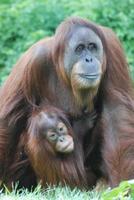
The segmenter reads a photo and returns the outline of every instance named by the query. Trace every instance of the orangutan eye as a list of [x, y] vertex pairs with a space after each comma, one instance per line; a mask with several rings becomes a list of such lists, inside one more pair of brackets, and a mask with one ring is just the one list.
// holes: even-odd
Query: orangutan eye
[[88, 48], [90, 51], [95, 50], [97, 49], [97, 45], [94, 43], [89, 43], [88, 46]]
[[57, 139], [57, 133], [52, 131], [48, 131], [47, 133], [47, 137], [49, 141], [56, 141]]
[[79, 54], [84, 50], [85, 46], [84, 44], [79, 44], [76, 48], [75, 50], [77, 54], [78, 52]]
[[59, 123], [57, 127], [57, 131], [60, 133], [66, 134], [67, 132], [67, 128], [64, 123], [60, 122]]

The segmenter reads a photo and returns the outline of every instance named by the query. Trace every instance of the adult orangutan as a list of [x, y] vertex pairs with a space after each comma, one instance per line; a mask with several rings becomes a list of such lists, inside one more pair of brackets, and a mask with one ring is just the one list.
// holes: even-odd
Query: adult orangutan
[[[38, 109], [41, 106], [54, 107], [64, 112], [69, 116], [74, 135], [79, 135], [79, 131], [77, 126], [78, 120], [83, 123], [91, 112], [97, 112], [97, 117], [95, 120], [95, 125], [92, 132], [86, 128], [81, 127], [84, 137], [82, 141], [84, 153], [84, 158], [82, 158], [83, 154], [79, 153], [77, 146], [81, 144], [81, 140], [76, 144], [77, 153], [76, 157], [72, 159], [68, 167], [74, 164], [75, 166], [72, 171], [75, 181], [79, 175], [81, 168], [81, 164], [79, 164], [79, 154], [83, 163], [84, 169], [82, 169], [83, 177], [81, 178], [81, 188], [84, 182], [88, 182], [91, 187], [95, 182], [91, 172], [98, 177], [104, 177], [111, 186], [118, 184], [121, 180], [134, 178], [134, 117], [133, 94], [131, 81], [129, 76], [128, 69], [124, 54], [120, 44], [114, 33], [109, 29], [102, 27], [80, 18], [69, 18], [58, 27], [54, 36], [40, 41], [32, 46], [19, 60], [5, 83], [2, 89], [0, 97], [0, 159], [1, 179], [6, 182], [9, 182], [7, 174], [12, 162], [15, 166], [15, 156], [17, 153], [17, 144], [21, 143], [21, 138], [22, 134], [27, 128], [27, 122], [33, 111]], [[23, 179], [27, 179], [23, 174], [24, 170], [24, 165], [19, 177], [23, 184]], [[70, 185], [77, 185], [73, 178]], [[66, 177], [61, 177], [61, 182], [66, 181]], [[28, 179], [28, 184], [32, 184], [31, 179]], [[30, 158], [27, 157], [28, 163], [30, 163]], [[27, 174], [33, 173], [30, 169]]]

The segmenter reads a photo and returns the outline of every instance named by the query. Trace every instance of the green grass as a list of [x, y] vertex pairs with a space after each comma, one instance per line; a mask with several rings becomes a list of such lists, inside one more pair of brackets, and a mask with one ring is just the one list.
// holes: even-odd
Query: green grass
[[82, 191], [78, 189], [74, 189], [72, 190], [68, 187], [63, 187], [65, 188], [58, 186], [60, 187], [52, 187], [54, 188], [48, 187], [45, 191], [41, 190], [40, 186], [39, 186], [32, 192], [28, 192], [28, 190], [22, 190], [16, 191], [16, 189], [15, 189], [11, 192], [10, 193], [7, 189], [5, 193], [1, 193], [0, 198], [0, 200], [90, 200], [99, 200], [100, 198], [100, 194], [95, 191]]
[[121, 182], [119, 186], [115, 188], [111, 189], [109, 188], [100, 192], [97, 192], [95, 189], [91, 191], [83, 191], [76, 188], [72, 190], [68, 187], [67, 186], [65, 187], [57, 186], [59, 187], [47, 187], [49, 188], [43, 190], [39, 185], [34, 191], [30, 192], [27, 190], [26, 189], [16, 190], [17, 186], [17, 184], [14, 188], [12, 192], [10, 192], [6, 187], [5, 189], [5, 193], [3, 193], [1, 189], [0, 194], [0, 200], [134, 200], [134, 180], [129, 180], [131, 181], [127, 181]]
[[99, 192], [98, 193], [95, 189], [91, 191], [82, 191], [76, 188], [72, 190], [68, 187], [60, 187], [62, 186], [56, 187], [49, 187], [45, 190], [41, 189], [41, 188], [39, 185], [34, 191], [30, 192], [25, 189], [26, 190], [20, 189], [22, 190], [16, 190], [17, 186], [16, 184], [16, 186], [12, 192], [8, 191], [8, 189], [5, 189], [5, 193], [0, 192], [0, 200], [134, 200], [134, 180], [130, 180], [132, 181], [125, 181], [121, 183], [118, 187], [111, 189], [109, 188], [103, 191]]

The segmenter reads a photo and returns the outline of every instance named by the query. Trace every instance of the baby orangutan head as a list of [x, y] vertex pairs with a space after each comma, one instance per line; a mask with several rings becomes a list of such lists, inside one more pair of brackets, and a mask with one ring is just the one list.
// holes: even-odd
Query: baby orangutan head
[[[54, 155], [58, 153], [66, 154], [71, 153], [74, 149], [74, 143], [72, 135], [72, 131], [69, 123], [67, 120], [66, 116], [61, 112], [59, 112], [57, 108], [56, 112], [55, 110], [44, 109], [46, 110], [41, 110], [40, 112], [36, 113], [33, 114], [30, 120], [28, 131], [28, 143], [37, 143], [39, 144], [40, 142], [40, 147], [41, 147], [48, 150], [47, 151], [52, 153]], [[27, 145], [30, 147], [31, 147], [31, 145]]]
[[42, 138], [43, 139], [48, 141], [48, 142], [51, 146], [55, 152], [65, 153], [69, 153], [73, 151], [74, 147], [74, 144], [73, 139], [69, 132], [69, 130], [65, 124], [60, 118], [60, 117], [53, 113], [40, 112], [39, 116], [38, 117], [39, 119], [37, 120], [39, 129], [39, 133]]

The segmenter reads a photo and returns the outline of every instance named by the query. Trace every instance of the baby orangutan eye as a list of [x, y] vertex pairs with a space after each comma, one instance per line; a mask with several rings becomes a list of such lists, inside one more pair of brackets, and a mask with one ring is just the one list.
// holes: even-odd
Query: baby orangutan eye
[[47, 133], [47, 137], [48, 141], [53, 142], [55, 142], [57, 139], [57, 133], [53, 131], [49, 130]]
[[67, 134], [67, 128], [64, 123], [60, 122], [59, 122], [57, 126], [57, 130], [58, 132], [63, 134]]

